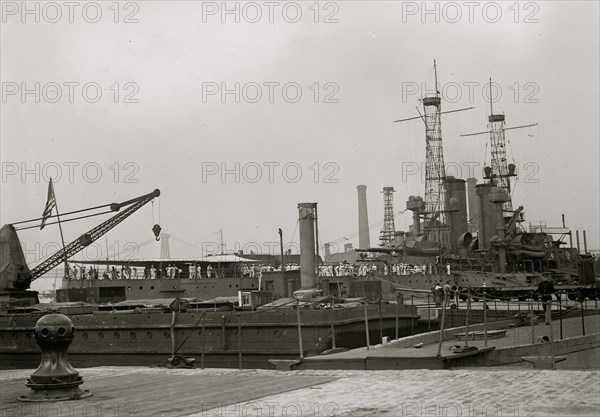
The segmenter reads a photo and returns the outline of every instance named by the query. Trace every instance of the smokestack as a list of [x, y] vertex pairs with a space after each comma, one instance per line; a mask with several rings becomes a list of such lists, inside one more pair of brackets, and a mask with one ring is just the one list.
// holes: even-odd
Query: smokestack
[[478, 205], [477, 209], [478, 215], [477, 221], [478, 225], [478, 241], [479, 249], [482, 250], [489, 249], [490, 245], [490, 240], [494, 235], [496, 231], [496, 217], [494, 204], [489, 199], [489, 195], [494, 185], [487, 183], [476, 185], [475, 189], [478, 199]]
[[448, 200], [450, 210], [448, 216], [450, 223], [450, 236], [452, 247], [457, 252], [460, 236], [468, 232], [467, 215], [467, 204], [465, 186], [465, 180], [448, 177], [445, 181], [445, 187], [447, 191], [447, 202]]
[[315, 245], [315, 225], [316, 209], [317, 203], [298, 203], [299, 215], [300, 252], [300, 259], [301, 289], [316, 288], [316, 268]]
[[477, 232], [477, 221], [476, 219], [478, 214], [477, 209], [477, 196], [475, 191], [475, 187], [477, 183], [477, 178], [469, 178], [466, 180], [467, 184], [468, 210], [468, 216], [470, 228], [471, 232]]
[[366, 190], [366, 185], [357, 185], [358, 197], [358, 206], [359, 228], [359, 248], [370, 248], [370, 243], [369, 228], [367, 207]]

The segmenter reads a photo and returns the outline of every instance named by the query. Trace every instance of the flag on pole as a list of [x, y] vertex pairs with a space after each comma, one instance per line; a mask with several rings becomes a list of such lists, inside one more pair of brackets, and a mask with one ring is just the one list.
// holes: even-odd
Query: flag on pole
[[56, 206], [56, 202], [52, 182], [51, 177], [49, 183], [47, 201], [45, 207], [42, 217], [43, 217], [41, 225], [40, 230], [44, 228], [46, 220], [51, 216], [53, 208], [57, 207]]

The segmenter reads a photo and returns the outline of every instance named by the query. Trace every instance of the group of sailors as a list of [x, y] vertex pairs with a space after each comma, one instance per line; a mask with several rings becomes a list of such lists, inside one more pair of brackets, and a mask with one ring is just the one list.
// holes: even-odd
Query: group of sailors
[[267, 272], [273, 269], [272, 268], [271, 266], [259, 265], [245, 265], [241, 268], [242, 270], [242, 276], [253, 278], [257, 278], [260, 280], [262, 277], [263, 272]]
[[319, 276], [355, 276], [355, 270], [353, 264], [339, 264], [337, 265], [325, 265], [319, 266]]
[[85, 266], [77, 267], [79, 266], [75, 265], [71, 268], [72, 267], [68, 264], [65, 272], [65, 276], [69, 279], [98, 279], [98, 270], [91, 266], [87, 270]]
[[343, 263], [336, 265], [331, 264], [319, 266], [318, 272], [319, 276], [365, 276], [373, 274], [390, 275], [423, 275], [444, 274], [451, 275], [451, 266], [447, 263], [445, 267], [442, 265], [435, 265], [430, 263], [419, 265], [404, 263], [400, 263], [392, 264], [389, 268], [387, 264], [375, 263], [370, 263], [355, 264]]
[[426, 275], [441, 274], [446, 273], [447, 275], [451, 275], [451, 267], [449, 263], [445, 266], [438, 264], [437, 265], [430, 263], [419, 265], [407, 264], [403, 263], [400, 263], [392, 265], [392, 275]]
[[459, 305], [461, 288], [454, 282], [447, 281], [442, 286], [442, 282], [436, 282], [432, 288], [432, 292], [434, 296], [435, 303], [439, 306], [445, 296], [452, 300], [457, 305]]
[[[190, 264], [188, 267], [188, 279], [201, 279], [205, 277], [202, 274], [202, 268], [200, 265], [196, 265]], [[214, 274], [212, 266], [209, 264], [206, 268], [205, 278], [212, 278]], [[177, 269], [173, 273], [172, 271], [173, 276], [168, 276], [165, 278], [180, 278], [179, 273], [180, 274], [182, 270], [176, 267], [173, 268]]]
[[[171, 279], [186, 278], [183, 275], [184, 270], [173, 264], [169, 264], [165, 269], [165, 273], [161, 275], [161, 270], [156, 268], [152, 264], [149, 269], [146, 267], [144, 278], [148, 279]], [[206, 268], [205, 274], [203, 276], [203, 271], [201, 265], [188, 264], [187, 278], [192, 279], [201, 279], [205, 278], [210, 279], [217, 275], [210, 263]]]
[[[104, 279], [110, 280], [129, 279], [169, 279], [184, 278], [182, 269], [178, 267], [174, 264], [170, 264], [163, 270], [152, 265], [138, 270], [138, 268], [125, 265], [118, 269], [113, 266], [107, 269], [100, 275], [99, 270], [90, 265], [89, 269], [84, 266], [70, 265], [68, 263], [65, 275], [67, 279], [72, 279], [77, 280], [81, 279], [85, 280]], [[190, 264], [188, 268], [188, 278], [192, 279], [211, 278], [217, 275], [210, 263], [206, 268], [204, 275], [201, 266]]]

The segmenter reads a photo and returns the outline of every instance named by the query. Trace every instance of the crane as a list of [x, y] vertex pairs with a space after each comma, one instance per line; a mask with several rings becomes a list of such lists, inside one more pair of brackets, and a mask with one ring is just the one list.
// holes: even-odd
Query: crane
[[[113, 203], [105, 206], [110, 207], [110, 212], [118, 212], [118, 213], [82, 235], [29, 271], [26, 265], [21, 265], [20, 268], [9, 265], [3, 265], [0, 277], [0, 290], [27, 290], [32, 282], [82, 250], [112, 229], [139, 209], [160, 195], [160, 190], [156, 189], [151, 193], [119, 203]], [[4, 237], [2, 241], [3, 246], [2, 250], [3, 256], [7, 251], [7, 256], [3, 258], [10, 262], [15, 259], [15, 254], [8, 253], [15, 250], [15, 244]], [[15, 238], [22, 255], [22, 251], [13, 225], [7, 225], [2, 227], [5, 237], [13, 234]], [[160, 227], [157, 223], [152, 229], [157, 239], [160, 232]], [[123, 211], [119, 211], [124, 207], [126, 207]], [[85, 209], [78, 212], [93, 209]]]

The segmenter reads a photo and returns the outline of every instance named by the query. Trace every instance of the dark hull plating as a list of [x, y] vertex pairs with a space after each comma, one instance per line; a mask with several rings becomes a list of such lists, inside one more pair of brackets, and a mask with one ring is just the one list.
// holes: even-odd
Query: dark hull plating
[[[76, 336], [69, 350], [69, 356], [75, 366], [124, 365], [159, 365], [169, 357], [174, 345], [178, 354], [196, 358], [198, 366], [204, 351], [205, 365], [213, 367], [238, 367], [240, 347], [244, 367], [268, 367], [268, 359], [299, 358], [299, 350], [297, 312], [282, 309], [267, 312], [187, 312], [177, 314], [172, 328], [172, 313], [152, 312], [101, 313], [70, 315], [76, 329]], [[332, 347], [332, 326], [334, 330], [337, 347], [355, 348], [366, 345], [364, 306], [335, 310], [301, 310], [303, 352], [305, 356], [316, 355]], [[39, 363], [40, 351], [32, 336], [32, 330], [40, 314], [21, 314], [0, 316], [0, 351], [2, 368], [35, 367]], [[407, 335], [417, 320], [413, 308], [400, 306], [396, 315], [396, 305], [383, 304], [380, 316], [378, 304], [368, 306], [370, 344], [380, 343], [380, 334], [393, 338], [396, 331], [396, 317], [400, 335]], [[171, 335], [173, 330], [174, 344]]]

